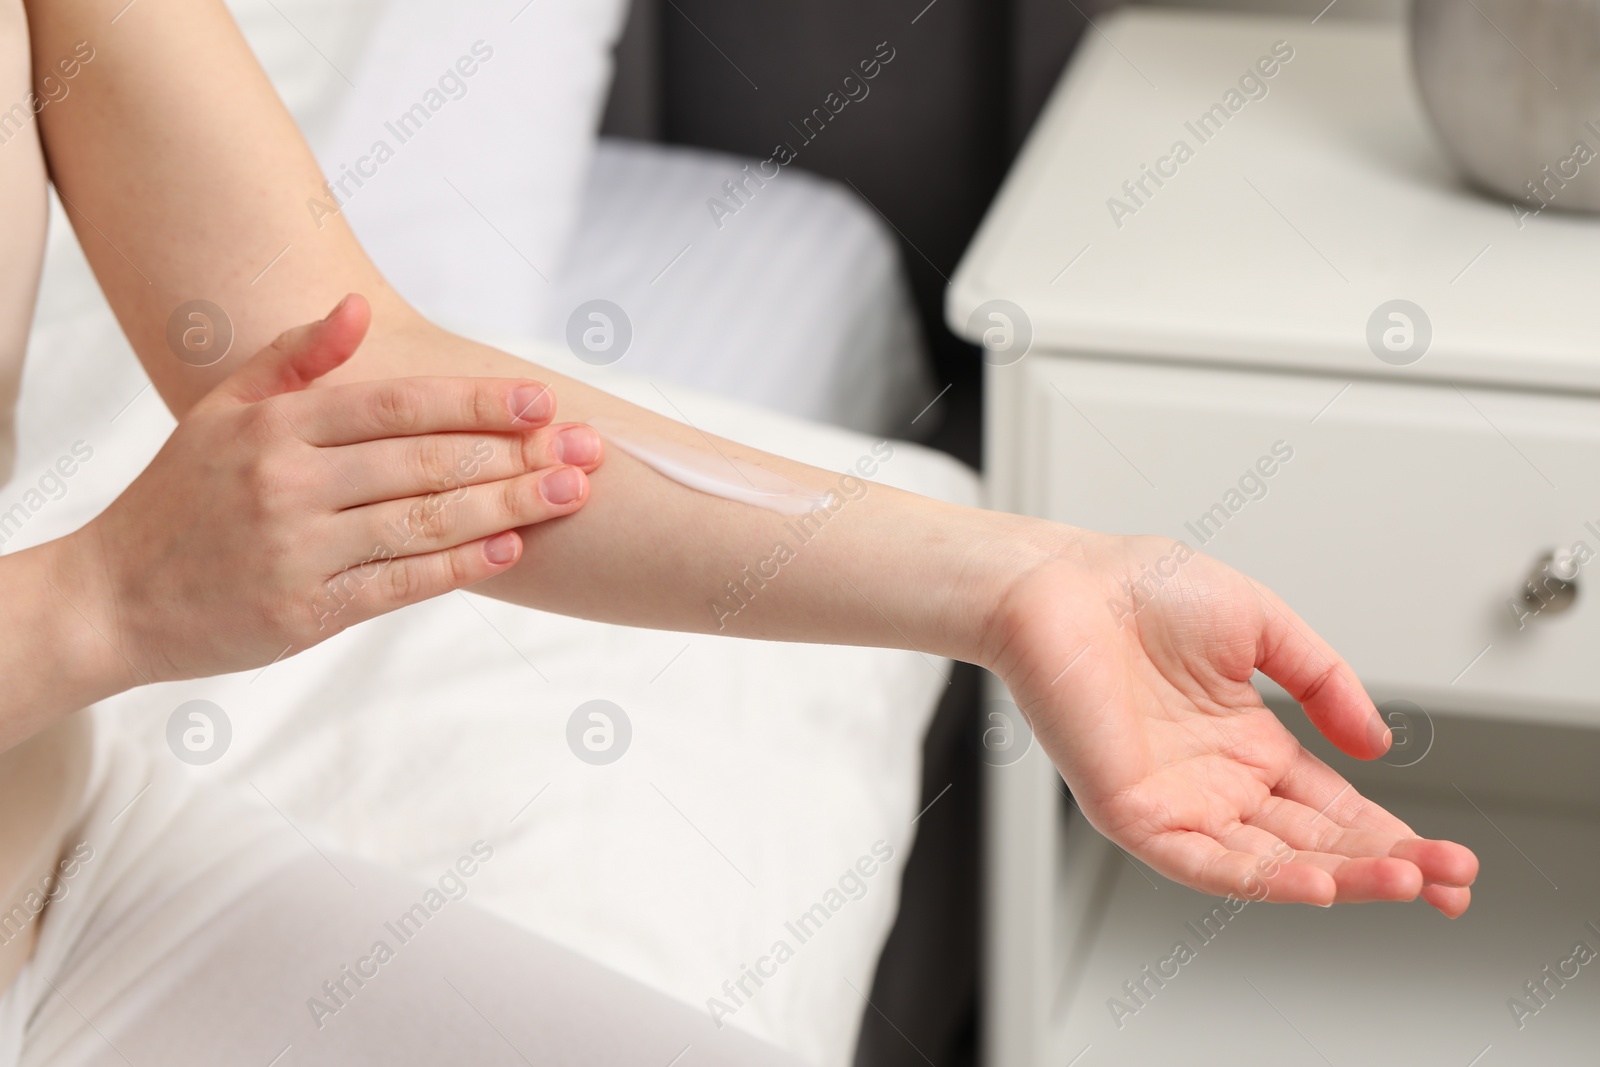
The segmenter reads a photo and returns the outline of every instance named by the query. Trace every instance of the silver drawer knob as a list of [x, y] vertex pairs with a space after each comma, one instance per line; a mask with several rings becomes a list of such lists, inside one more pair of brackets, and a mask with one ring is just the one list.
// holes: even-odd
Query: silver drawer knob
[[1548, 552], [1537, 561], [1526, 583], [1521, 599], [1531, 614], [1560, 614], [1571, 608], [1578, 596], [1578, 574], [1580, 567], [1578, 560], [1566, 552]]

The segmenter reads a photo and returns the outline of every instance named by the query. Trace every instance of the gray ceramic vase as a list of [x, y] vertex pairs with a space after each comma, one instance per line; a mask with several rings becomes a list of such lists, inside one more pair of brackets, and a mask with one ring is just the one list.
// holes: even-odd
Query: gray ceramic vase
[[1520, 211], [1600, 211], [1600, 0], [1413, 0], [1411, 27], [1412, 56], [1423, 101], [1440, 136], [1460, 167], [1476, 184], [1513, 202]]

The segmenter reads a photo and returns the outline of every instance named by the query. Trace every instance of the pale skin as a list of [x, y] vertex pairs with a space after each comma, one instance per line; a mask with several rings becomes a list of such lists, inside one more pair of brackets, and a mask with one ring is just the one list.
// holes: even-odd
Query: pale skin
[[[784, 517], [689, 490], [615, 451], [593, 472], [587, 505], [559, 521], [522, 529], [523, 556], [479, 588], [508, 601], [608, 622], [751, 637], [909, 648], [977, 663], [1002, 677], [1093, 825], [1166, 877], [1212, 894], [1253, 895], [1261, 857], [1295, 852], [1266, 879], [1268, 901], [1320, 903], [1424, 899], [1450, 917], [1467, 909], [1478, 860], [1461, 844], [1422, 838], [1304, 749], [1262, 703], [1250, 679], [1258, 670], [1279, 682], [1334, 744], [1354, 758], [1377, 758], [1391, 738], [1351, 668], [1270, 591], [1217, 562], [1198, 556], [1137, 616], [1119, 621], [1104, 606], [1172, 547], [1160, 539], [1113, 537], [1021, 517], [956, 507], [876, 485], [846, 508], [723, 629], [709, 604], [746, 565], [772, 554]], [[31, 0], [34, 63], [44, 65], [82, 40], [104, 41], [75, 81], [72, 99], [42, 116], [46, 155], [101, 284], [164, 400], [181, 416], [234, 367], [232, 359], [202, 371], [171, 359], [164, 326], [175, 305], [201, 295], [229, 310], [245, 352], [353, 291], [371, 299], [372, 331], [356, 355], [308, 385], [307, 394], [364, 381], [432, 374], [531, 378], [551, 384], [566, 419], [623, 419], [642, 432], [757, 463], [820, 492], [840, 476], [713, 437], [427, 323], [386, 285], [337, 216], [318, 228], [305, 202], [323, 195], [316, 165], [218, 1], [141, 2], [108, 29], [124, 0]], [[294, 247], [257, 286], [249, 282], [286, 243]], [[92, 672], [119, 670], [104, 647]]]

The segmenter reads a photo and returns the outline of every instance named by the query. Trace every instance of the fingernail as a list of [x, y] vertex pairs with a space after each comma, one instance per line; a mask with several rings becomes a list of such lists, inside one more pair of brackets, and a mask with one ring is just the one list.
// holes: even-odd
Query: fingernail
[[512, 561], [516, 556], [518, 544], [518, 535], [511, 531], [507, 531], [497, 535], [485, 542], [483, 550], [486, 558], [492, 565], [503, 565]]
[[348, 294], [340, 300], [322, 321], [327, 322], [337, 315], [348, 303], [350, 299], [350, 294]]
[[525, 385], [514, 388], [510, 395], [509, 403], [514, 420], [528, 423], [543, 423], [554, 415], [554, 399], [547, 386]]
[[576, 500], [583, 494], [584, 476], [581, 471], [571, 467], [564, 467], [548, 473], [541, 480], [540, 485], [541, 495], [552, 505], [566, 505]]
[[586, 424], [563, 429], [556, 437], [554, 450], [558, 461], [581, 466], [593, 463], [599, 459], [601, 448], [598, 433]]

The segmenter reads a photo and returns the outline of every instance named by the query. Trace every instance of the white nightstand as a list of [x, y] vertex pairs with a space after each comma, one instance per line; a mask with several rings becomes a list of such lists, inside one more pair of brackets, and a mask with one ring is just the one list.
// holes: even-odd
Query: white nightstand
[[[1058, 778], [1038, 751], [991, 771], [986, 1061], [995, 1067], [1113, 1064], [1520, 1064], [1600, 1059], [1600, 961], [1573, 963], [1577, 943], [1600, 952], [1600, 612], [1589, 590], [1600, 571], [1600, 456], [1600, 221], [1546, 213], [1531, 220], [1466, 189], [1438, 150], [1413, 93], [1402, 32], [1388, 26], [1147, 12], [1118, 15], [1089, 34], [948, 290], [947, 319], [975, 342], [989, 335], [987, 464], [995, 506], [1103, 530], [1170, 534], [1273, 585], [1353, 663], [1386, 711], [1400, 713], [1396, 764], [1364, 767], [1317, 750], [1426, 834], [1468, 842], [1485, 864], [1471, 912], [1453, 924], [1421, 905], [1309, 909], [1257, 905], [1200, 929], [1217, 902], [1164, 882], [1105, 843], [1065, 803]], [[1514, 608], [1542, 557], [1581, 545], [1577, 598], [1550, 579], [1542, 611]], [[1180, 940], [1195, 954], [1159, 983], [1158, 975]]]

